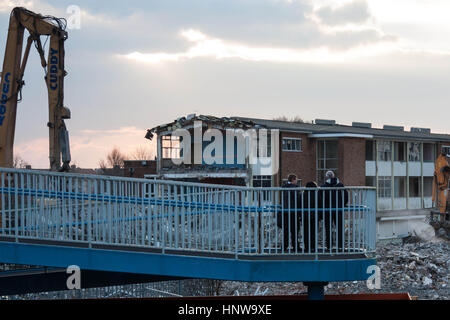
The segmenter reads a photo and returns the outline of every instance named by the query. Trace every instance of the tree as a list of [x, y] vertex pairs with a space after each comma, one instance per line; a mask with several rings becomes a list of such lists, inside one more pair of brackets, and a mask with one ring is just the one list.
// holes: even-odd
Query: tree
[[290, 122], [297, 123], [305, 123], [305, 121], [299, 116], [295, 116], [290, 119], [288, 117], [284, 116], [281, 116], [273, 118], [273, 120], [280, 121]]
[[17, 155], [14, 158], [13, 163], [13, 167], [16, 168], [25, 168], [30, 164], [24, 160], [21, 156]]
[[151, 160], [153, 157], [153, 152], [150, 150], [142, 146], [139, 146], [132, 152], [130, 156], [132, 160]]
[[103, 159], [99, 161], [99, 164], [100, 168], [104, 169], [108, 167], [114, 168], [116, 166], [122, 167], [124, 166], [124, 162], [125, 156], [120, 150], [118, 147], [114, 147], [108, 154], [105, 161], [104, 159]]
[[107, 168], [107, 164], [105, 160], [103, 159], [102, 158], [99, 162], [99, 166], [101, 169], [105, 169]]

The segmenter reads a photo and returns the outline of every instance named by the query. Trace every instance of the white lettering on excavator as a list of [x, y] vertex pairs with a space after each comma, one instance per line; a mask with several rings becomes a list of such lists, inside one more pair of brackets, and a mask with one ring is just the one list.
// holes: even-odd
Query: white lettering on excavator
[[8, 95], [10, 88], [10, 81], [9, 76], [10, 78], [10, 72], [7, 72], [4, 77], [4, 81], [3, 88], [1, 88], [0, 110], [0, 126], [2, 126], [5, 118], [6, 108], [6, 104], [8, 100]]
[[57, 57], [58, 50], [51, 48], [50, 54], [51, 54], [50, 58], [49, 71], [49, 83], [50, 89], [55, 90], [57, 89], [58, 85], [57, 80], [58, 82], [58, 55]]

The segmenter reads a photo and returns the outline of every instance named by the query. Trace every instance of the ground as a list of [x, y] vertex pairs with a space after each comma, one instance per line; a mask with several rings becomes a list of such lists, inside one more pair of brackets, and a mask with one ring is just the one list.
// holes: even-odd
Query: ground
[[[381, 241], [377, 243], [376, 257], [381, 273], [381, 288], [369, 290], [365, 281], [345, 282], [330, 283], [325, 289], [325, 294], [383, 293], [407, 293], [420, 299], [439, 299], [446, 300], [450, 299], [449, 275], [450, 267], [450, 242], [447, 234], [443, 233], [441, 227], [448, 232], [448, 226], [436, 225], [437, 233], [441, 230], [440, 237], [436, 237], [431, 241], [426, 242], [414, 237], [409, 237], [401, 240]], [[287, 295], [306, 294], [307, 288], [301, 283], [247, 283], [226, 281], [222, 285], [220, 295]]]

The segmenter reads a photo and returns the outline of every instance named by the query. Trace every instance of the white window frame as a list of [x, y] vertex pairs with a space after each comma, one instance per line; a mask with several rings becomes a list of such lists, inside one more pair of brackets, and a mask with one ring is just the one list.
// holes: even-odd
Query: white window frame
[[[283, 137], [282, 140], [282, 151], [291, 152], [302, 152], [303, 150], [302, 142], [302, 138], [285, 137]], [[301, 143], [299, 143], [300, 149], [298, 150], [290, 150], [284, 149], [283, 139], [284, 140], [297, 140]]]
[[[392, 177], [390, 176], [378, 176], [377, 189], [378, 198], [391, 199], [392, 197], [392, 188], [393, 186], [392, 181]], [[386, 185], [387, 182], [389, 182], [389, 186]]]

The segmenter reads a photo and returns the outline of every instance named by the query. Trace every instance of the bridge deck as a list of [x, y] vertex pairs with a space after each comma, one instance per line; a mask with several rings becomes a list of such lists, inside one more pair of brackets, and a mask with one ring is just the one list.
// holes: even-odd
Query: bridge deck
[[[336, 190], [300, 189], [287, 191], [280, 188], [247, 188], [164, 181], [69, 174], [0, 168], [0, 262], [65, 268], [69, 265], [78, 265], [80, 269], [192, 278], [204, 278], [247, 281], [347, 281], [368, 279], [367, 267], [376, 263], [371, 257], [375, 249], [375, 192], [372, 188], [356, 187]], [[326, 203], [325, 191], [337, 194], [336, 203]], [[290, 197], [294, 191], [296, 196], [294, 205], [286, 203], [286, 196]], [[347, 203], [340, 201], [344, 196], [348, 197]]]

